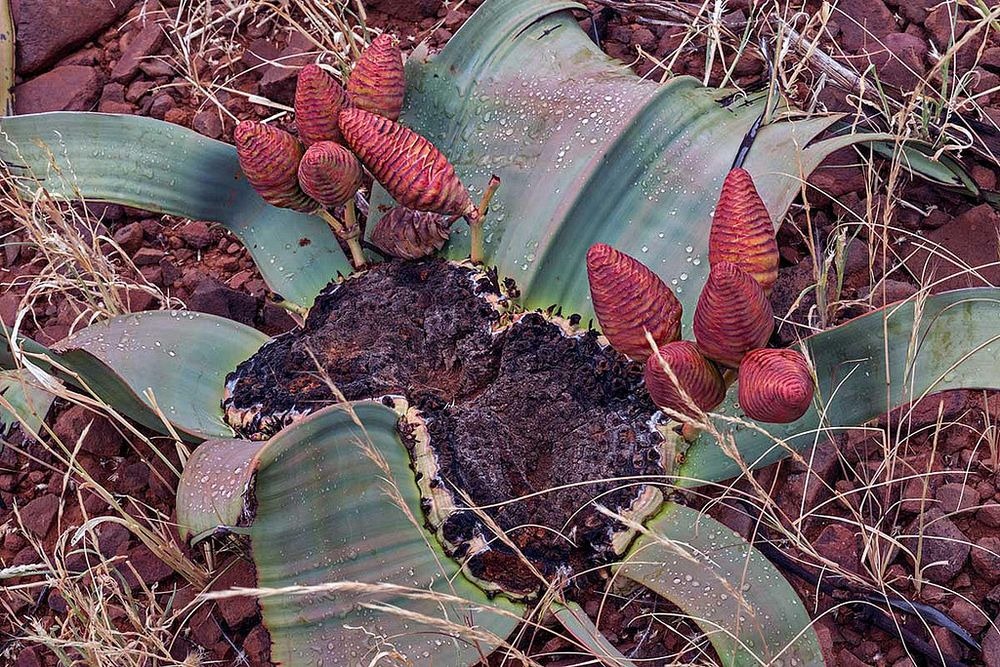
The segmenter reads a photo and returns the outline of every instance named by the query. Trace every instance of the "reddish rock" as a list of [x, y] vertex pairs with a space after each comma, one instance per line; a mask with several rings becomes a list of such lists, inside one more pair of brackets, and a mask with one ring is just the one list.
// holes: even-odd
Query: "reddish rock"
[[108, 457], [118, 455], [123, 441], [121, 435], [107, 419], [87, 410], [84, 406], [74, 405], [61, 413], [57, 419], [54, 428], [55, 434], [66, 447], [73, 449], [80, 441], [80, 449], [100, 457]]
[[150, 477], [150, 470], [148, 465], [141, 461], [133, 461], [122, 466], [117, 472], [117, 479], [114, 487], [117, 492], [134, 497], [142, 497], [143, 493], [148, 489]]
[[218, 111], [214, 108], [200, 111], [195, 114], [192, 120], [192, 128], [201, 134], [214, 139], [221, 138], [223, 131], [223, 124]]
[[249, 325], [253, 325], [257, 312], [257, 300], [241, 292], [235, 291], [213, 279], [207, 279], [200, 282], [187, 302], [188, 307], [193, 311], [217, 315]]
[[92, 110], [100, 95], [104, 75], [94, 68], [75, 65], [66, 65], [58, 68], [22, 83], [14, 88], [16, 115], [52, 111], [85, 111]]
[[436, 17], [443, 4], [442, 0], [370, 0], [366, 4], [368, 8], [382, 12], [393, 18], [408, 20], [417, 20]]
[[293, 32], [288, 44], [280, 53], [276, 64], [270, 64], [262, 67], [263, 73], [259, 83], [261, 94], [271, 100], [291, 106], [294, 102], [295, 86], [299, 69], [310, 62], [311, 58], [306, 54], [315, 48], [312, 42], [299, 32]]
[[251, 630], [244, 641], [243, 649], [249, 663], [253, 665], [266, 665], [270, 664], [270, 637], [266, 629], [263, 625], [258, 625]]
[[0, 322], [11, 328], [14, 324], [21, 298], [19, 294], [10, 292], [0, 296]]
[[964, 512], [976, 507], [980, 501], [980, 494], [973, 488], [964, 484], [958, 483], [943, 484], [936, 492], [935, 497], [941, 510], [948, 514], [959, 512]]
[[929, 50], [927, 43], [919, 37], [905, 33], [891, 33], [883, 38], [880, 43], [869, 44], [866, 48], [869, 63], [873, 66], [879, 81], [900, 90], [912, 90], [923, 75], [926, 68], [925, 63]]
[[11, 9], [16, 29], [16, 59], [18, 72], [24, 74], [37, 71], [53, 63], [72, 48], [82, 44], [113, 23], [131, 8], [136, 0], [62, 0], [55, 2], [44, 0], [11, 0]]
[[167, 113], [175, 109], [176, 103], [173, 97], [163, 92], [155, 96], [149, 109], [149, 115], [155, 119], [165, 120]]
[[139, 267], [158, 264], [165, 254], [162, 250], [143, 247], [138, 250], [133, 256], [133, 262]]
[[951, 604], [949, 611], [949, 615], [964, 628], [973, 634], [978, 634], [988, 623], [989, 619], [978, 606], [967, 600], [961, 597], [956, 597]]
[[974, 268], [979, 267], [976, 272], [993, 285], [1000, 285], [1000, 268], [997, 264], [997, 258], [1000, 254], [997, 235], [1000, 230], [1000, 212], [995, 211], [989, 204], [982, 204], [953, 219], [950, 223], [927, 233], [925, 238], [915, 238], [913, 242], [913, 254], [907, 262], [909, 269], [917, 276], [941, 281], [934, 285], [932, 292], [939, 292], [973, 286], [983, 286], [983, 280], [968, 272], [963, 272], [962, 267], [941, 258], [939, 252], [932, 255], [929, 251], [920, 249], [920, 245], [939, 244], [949, 255], [959, 258], [962, 263]]
[[120, 58], [110, 74], [113, 81], [124, 83], [130, 82], [138, 73], [140, 64], [150, 56], [156, 53], [164, 41], [164, 33], [159, 24], [149, 22], [132, 40], [124, 50]]
[[982, 643], [982, 657], [986, 667], [1000, 667], [1000, 614], [993, 621]]
[[857, 573], [861, 571], [857, 543], [857, 539], [853, 530], [841, 524], [832, 524], [825, 527], [814, 543], [814, 547], [821, 556], [837, 564], [845, 571], [851, 573]]
[[31, 501], [20, 510], [21, 518], [25, 528], [37, 537], [42, 538], [48, 533], [58, 513], [59, 507], [59, 497], [53, 494], [46, 494]]
[[[254, 618], [259, 614], [259, 608], [256, 598], [247, 596], [240, 596], [221, 599], [217, 600], [218, 609], [223, 619], [231, 630], [235, 630]], [[240, 560], [233, 563], [221, 574], [211, 588], [216, 591], [225, 591], [236, 587], [251, 588], [256, 585], [256, 575], [253, 567], [248, 561]]]
[[994, 503], [990, 503], [985, 505], [977, 512], [976, 517], [978, 521], [991, 528], [1000, 528], [1000, 504]]
[[142, 245], [144, 238], [144, 233], [141, 223], [134, 222], [121, 227], [114, 232], [113, 239], [122, 249], [127, 254], [132, 255], [137, 252]]
[[187, 245], [200, 250], [205, 249], [215, 243], [216, 235], [207, 223], [200, 221], [197, 221], [188, 223], [177, 230], [179, 235]]
[[840, 44], [847, 53], [856, 53], [868, 46], [875, 44], [889, 34], [896, 31], [896, 23], [891, 12], [881, 0], [840, 0], [837, 4], [837, 11], [834, 17], [841, 30]]
[[968, 22], [959, 19], [957, 7], [952, 3], [933, 2], [933, 8], [929, 11], [924, 23], [924, 28], [929, 34], [934, 44], [941, 53], [947, 51], [952, 40], [957, 41], [962, 37], [968, 28]]
[[988, 583], [1000, 583], [1000, 537], [983, 537], [977, 541], [971, 551], [971, 560], [974, 571]]
[[920, 545], [921, 560], [920, 566], [929, 581], [940, 584], [945, 584], [950, 580], [963, 568], [971, 550], [970, 541], [954, 523], [937, 507], [933, 507], [916, 518], [907, 528], [907, 536], [902, 541], [905, 547], [915, 554], [918, 550], [917, 537], [922, 531], [923, 539]]
[[174, 572], [171, 568], [158, 558], [145, 546], [141, 545], [129, 551], [125, 561], [119, 565], [119, 570], [128, 586], [136, 588], [140, 579], [147, 587], [161, 582], [168, 578]]
[[890, 279], [881, 280], [874, 288], [864, 288], [859, 291], [859, 298], [865, 299], [870, 296], [872, 306], [879, 308], [886, 305], [907, 299], [913, 296], [918, 291], [916, 286], [906, 282]]
[[19, 653], [17, 659], [13, 662], [13, 667], [44, 667], [45, 664], [39, 656], [37, 647], [29, 647], [24, 649]]

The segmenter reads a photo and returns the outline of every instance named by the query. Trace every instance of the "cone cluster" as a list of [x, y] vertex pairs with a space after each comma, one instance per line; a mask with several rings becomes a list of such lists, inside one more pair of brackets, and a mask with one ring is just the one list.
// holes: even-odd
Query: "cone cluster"
[[[466, 216], [469, 220], [478, 219], [478, 210], [447, 158], [428, 140], [394, 121], [399, 118], [404, 99], [405, 81], [402, 56], [397, 39], [383, 33], [362, 53], [344, 87], [319, 65], [308, 65], [300, 71], [295, 96], [297, 137], [281, 129], [251, 121], [241, 123], [236, 132], [236, 145], [242, 170], [255, 190], [270, 204], [305, 212], [322, 212], [350, 202], [362, 183], [362, 163], [402, 207], [386, 215], [378, 225], [379, 243], [389, 253], [401, 257], [422, 256], [440, 248], [447, 239], [450, 226], [439, 216]], [[416, 215], [425, 212], [438, 215]]]
[[[608, 342], [622, 353], [645, 362], [645, 383], [652, 399], [659, 406], [693, 419], [702, 411], [712, 410], [724, 400], [727, 388], [722, 369], [739, 371], [739, 404], [749, 418], [764, 422], [785, 423], [797, 420], [809, 409], [814, 393], [813, 376], [806, 357], [796, 350], [765, 348], [774, 328], [774, 315], [767, 295], [776, 281], [779, 258], [770, 217], [748, 171], [736, 168], [726, 177], [711, 228], [709, 243], [710, 274], [698, 301], [692, 322], [695, 342], [680, 340], [681, 305], [663, 281], [639, 261], [604, 244], [592, 245], [587, 256], [588, 277], [595, 311]], [[651, 355], [647, 331], [659, 349]]]

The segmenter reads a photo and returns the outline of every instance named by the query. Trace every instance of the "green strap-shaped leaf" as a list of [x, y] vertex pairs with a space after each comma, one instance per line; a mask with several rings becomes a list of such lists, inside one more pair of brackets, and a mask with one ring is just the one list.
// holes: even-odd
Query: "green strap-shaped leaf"
[[138, 116], [64, 112], [28, 115], [0, 119], [0, 160], [16, 175], [25, 191], [33, 192], [40, 186], [57, 196], [119, 203], [152, 211], [221, 223], [235, 234], [249, 250], [269, 287], [291, 302], [308, 307], [324, 285], [340, 271], [346, 274], [352, 270], [331, 231], [321, 219], [268, 205], [252, 189], [241, 172], [234, 147], [173, 124]]
[[232, 435], [232, 430], [223, 422], [221, 406], [226, 375], [268, 341], [268, 337], [252, 328], [217, 316], [179, 311], [151, 311], [121, 316], [88, 327], [53, 347], [55, 362], [80, 377], [80, 383], [124, 414], [149, 427], [162, 431], [164, 426], [144, 392], [151, 389], [153, 399], [165, 418], [184, 436], [200, 439]]
[[44, 389], [32, 375], [25, 370], [0, 370], [0, 437], [6, 436], [18, 424], [22, 425], [26, 432], [38, 432], [55, 398], [52, 393]]
[[571, 602], [553, 605], [553, 615], [586, 652], [579, 656], [589, 664], [596, 660], [598, 664], [606, 665], [610, 667], [637, 667], [631, 661], [613, 646], [610, 642], [598, 629], [586, 613], [578, 604]]
[[187, 462], [178, 484], [176, 499], [177, 522], [181, 539], [195, 543], [221, 529], [227, 530], [247, 525], [251, 517], [249, 513], [249, 495], [257, 470], [259, 453], [267, 445], [267, 441], [251, 441], [235, 439], [207, 440], [196, 448]]
[[[816, 369], [818, 388], [814, 406], [801, 419], [786, 425], [761, 424], [762, 431], [719, 423], [722, 433], [731, 433], [742, 457], [751, 468], [759, 468], [787, 456], [790, 448], [802, 452], [841, 428], [856, 427], [900, 405], [945, 389], [983, 389], [1000, 387], [1000, 370], [996, 358], [1000, 347], [1000, 289], [978, 288], [954, 291], [889, 306], [805, 339], [805, 347]], [[716, 442], [704, 434], [689, 450], [678, 472], [680, 485], [689, 486], [732, 478], [741, 473], [740, 465], [724, 454]], [[730, 415], [738, 414], [730, 403], [726, 410]]]
[[[689, 316], [708, 271], [707, 244], [711, 213], [724, 178], [747, 131], [766, 108], [764, 95], [738, 99], [732, 91], [708, 89], [689, 77], [679, 77], [663, 85], [641, 79], [600, 51], [580, 28], [568, 8], [577, 5], [559, 0], [487, 0], [434, 59], [427, 63], [409, 62], [407, 99], [403, 122], [434, 141], [456, 166], [464, 182], [479, 193], [494, 172], [503, 179], [486, 224], [487, 262], [497, 264], [501, 274], [517, 279], [529, 307], [561, 304], [565, 311], [591, 316], [584, 258], [590, 244], [605, 242], [644, 261], [674, 287]], [[803, 148], [836, 118], [830, 117], [797, 122], [779, 122], [761, 128], [747, 162], [774, 219], [780, 219], [800, 189], [801, 181], [836, 144], [820, 144], [805, 152]], [[457, 224], [447, 253], [455, 258], [469, 255], [465, 225]], [[372, 203], [373, 212], [390, 202], [387, 195], [377, 190]]]
[[639, 539], [618, 569], [618, 573], [638, 582], [673, 602], [705, 632], [726, 667], [773, 665], [823, 665], [823, 657], [809, 617], [794, 589], [765, 557], [738, 534], [709, 517], [689, 508], [671, 503], [647, 525], [649, 533]]
[[[491, 600], [459, 573], [457, 565], [443, 554], [434, 537], [422, 528], [423, 516], [407, 452], [396, 434], [397, 413], [377, 403], [363, 402], [322, 410], [283, 430], [263, 447], [248, 442], [242, 452], [237, 441], [208, 441], [198, 448], [184, 471], [178, 502], [178, 519], [193, 518], [196, 524], [184, 527], [188, 533], [211, 528], [217, 519], [234, 522], [245, 509], [234, 499], [253, 498], [255, 514], [250, 533], [260, 588], [286, 590], [261, 598], [263, 616], [272, 638], [272, 659], [283, 665], [370, 665], [382, 651], [386, 663], [418, 666], [471, 664], [492, 651], [517, 625], [523, 608], [499, 599]], [[301, 586], [327, 587], [303, 594]]]

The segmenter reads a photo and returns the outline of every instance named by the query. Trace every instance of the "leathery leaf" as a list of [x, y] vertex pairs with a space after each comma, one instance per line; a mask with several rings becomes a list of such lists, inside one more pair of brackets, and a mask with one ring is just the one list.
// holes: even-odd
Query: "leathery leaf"
[[797, 594], [774, 565], [735, 532], [707, 516], [687, 507], [670, 503], [647, 525], [648, 533], [639, 539], [617, 570], [618, 575], [633, 579], [673, 602], [705, 632], [725, 667], [772, 665], [801, 666], [823, 664], [823, 657], [809, 617]]
[[[588, 246], [602, 241], [644, 261], [674, 288], [685, 307], [687, 322], [708, 269], [707, 243], [711, 214], [717, 194], [745, 135], [767, 106], [764, 94], [741, 98], [728, 90], [708, 89], [690, 77], [678, 77], [662, 85], [641, 79], [600, 51], [580, 28], [570, 9], [580, 5], [560, 0], [487, 0], [458, 32], [439, 55], [425, 62], [416, 56], [408, 61], [408, 92], [402, 122], [432, 140], [446, 154], [475, 196], [495, 173], [503, 180], [486, 223], [486, 261], [517, 281], [529, 307], [563, 306], [563, 312], [592, 317], [584, 259]], [[859, 138], [842, 138], [803, 148], [837, 118], [831, 117], [797, 121], [783, 120], [761, 127], [746, 163], [773, 218], [779, 221], [801, 187], [801, 176], [812, 171], [829, 151]], [[457, 223], [447, 253], [454, 258], [470, 253], [466, 227]], [[388, 196], [377, 190], [372, 201], [373, 212], [391, 204]]]
[[308, 307], [324, 285], [340, 271], [347, 275], [351, 269], [328, 226], [319, 218], [268, 205], [251, 187], [240, 170], [235, 148], [171, 123], [138, 116], [91, 113], [58, 112], [0, 118], [0, 159], [16, 178], [21, 188], [31, 197], [39, 188], [59, 197], [118, 203], [155, 212], [221, 223], [241, 240], [251, 254], [269, 288], [289, 301]]
[[230, 440], [208, 441], [196, 450], [184, 472], [178, 497], [178, 516], [185, 537], [221, 525], [250, 524], [249, 533], [258, 576], [264, 620], [272, 637], [272, 659], [283, 665], [369, 665], [378, 655], [414, 666], [471, 664], [490, 652], [517, 626], [524, 608], [498, 599], [491, 600], [459, 573], [458, 566], [445, 556], [432, 535], [423, 530], [419, 496], [406, 449], [396, 434], [397, 412], [377, 402], [360, 402], [325, 408], [284, 429], [264, 445]]

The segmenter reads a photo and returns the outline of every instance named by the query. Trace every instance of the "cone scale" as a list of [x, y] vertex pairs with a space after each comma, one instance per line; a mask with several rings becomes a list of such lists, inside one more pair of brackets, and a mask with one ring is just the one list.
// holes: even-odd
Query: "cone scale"
[[469, 194], [446, 157], [429, 141], [411, 130], [384, 117], [358, 109], [347, 109], [340, 113], [340, 127], [347, 144], [390, 195], [401, 205], [411, 209], [479, 219], [479, 213]]
[[[659, 358], [655, 355], [650, 356], [646, 363], [645, 372], [645, 384], [655, 405], [691, 416], [693, 411], [681, 394], [681, 388], [701, 411], [708, 411], [719, 405], [725, 397], [726, 389], [722, 376], [714, 365], [702, 355], [694, 343], [687, 341], [675, 341], [659, 347]], [[673, 381], [664, 369], [660, 358], [667, 364], [676, 377], [678, 384]]]
[[600, 242], [589, 249], [586, 260], [591, 294], [595, 312], [604, 334], [615, 349], [637, 360], [645, 361], [652, 352], [644, 332], [649, 332], [658, 346], [680, 339], [680, 322], [682, 307], [668, 286], [651, 270], [636, 259]]
[[389, 34], [382, 34], [363, 52], [349, 78], [347, 85], [347, 93], [351, 105], [359, 109], [382, 116], [394, 121], [400, 116], [405, 94], [405, 75], [401, 52], [397, 40]]
[[723, 262], [712, 267], [697, 304], [693, 322], [693, 331], [699, 347], [706, 357], [730, 367], [738, 367], [744, 355], [751, 350], [765, 346], [772, 332], [774, 324], [772, 308], [761, 286], [747, 273], [734, 264]]
[[298, 166], [303, 154], [303, 148], [300, 142], [288, 132], [255, 121], [244, 121], [237, 126], [234, 137], [241, 168], [251, 185], [265, 201], [277, 207], [291, 209], [303, 212], [313, 212], [318, 204], [305, 194], [298, 182]]
[[733, 168], [725, 179], [712, 222], [709, 240], [709, 260], [711, 267], [723, 262], [731, 262], [751, 275], [759, 283], [766, 293], [770, 292], [777, 278], [780, 258], [771, 218], [748, 172], [740, 168]]
[[339, 130], [338, 117], [340, 110], [347, 106], [347, 94], [341, 85], [329, 74], [316, 64], [309, 64], [300, 71], [297, 81], [294, 104], [296, 126], [300, 140], [307, 146], [323, 141], [342, 143], [343, 139]]
[[814, 392], [813, 378], [807, 361], [799, 351], [785, 349], [758, 349], [747, 354], [740, 368], [738, 399], [741, 407], [747, 416], [755, 420], [770, 423], [789, 423], [803, 416], [811, 404]]

